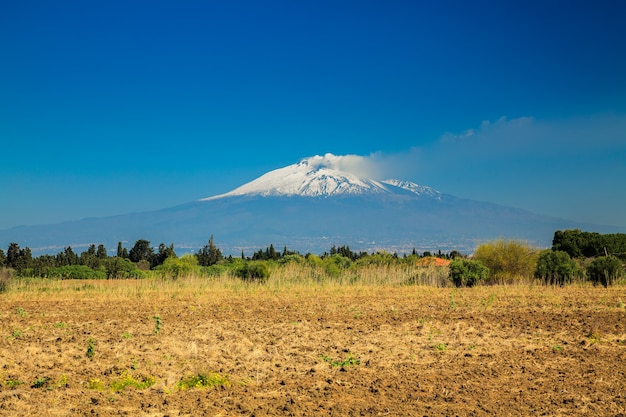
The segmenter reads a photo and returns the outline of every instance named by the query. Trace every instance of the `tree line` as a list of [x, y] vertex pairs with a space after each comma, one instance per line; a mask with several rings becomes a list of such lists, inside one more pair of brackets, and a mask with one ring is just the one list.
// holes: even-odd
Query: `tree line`
[[[70, 245], [55, 255], [46, 254], [33, 258], [31, 249], [27, 247], [22, 248], [15, 242], [9, 244], [6, 253], [0, 248], [0, 267], [11, 268], [19, 275], [37, 277], [86, 278], [139, 278], [145, 275], [142, 271], [147, 271], [162, 266], [168, 258], [177, 259], [173, 243], [168, 246], [162, 243], [155, 249], [148, 240], [140, 239], [129, 249], [124, 247], [122, 242], [118, 243], [116, 256], [109, 256], [106, 247], [102, 244], [98, 245], [92, 244], [84, 252], [76, 253]], [[208, 266], [216, 263], [223, 259], [221, 252], [214, 244], [212, 235], [206, 246], [201, 249], [195, 254], [199, 265]]]
[[[138, 239], [131, 248], [124, 247], [123, 242], [119, 242], [114, 256], [109, 256], [109, 252], [103, 244], [91, 244], [84, 252], [76, 253], [70, 245], [55, 255], [45, 254], [37, 257], [33, 256], [30, 247], [21, 248], [17, 243], [10, 243], [6, 253], [0, 248], [0, 267], [12, 269], [20, 276], [77, 279], [118, 278], [141, 278], [147, 276], [150, 270], [162, 272], [167, 275], [176, 276], [192, 270], [195, 266], [206, 267], [225, 265], [233, 266], [235, 275], [252, 279], [266, 277], [267, 271], [262, 262], [273, 262], [284, 263], [295, 260], [328, 260], [326, 270], [335, 270], [357, 261], [379, 263], [383, 261], [389, 263], [401, 258], [396, 254], [378, 253], [373, 254], [363, 251], [352, 251], [348, 245], [338, 246], [334, 245], [319, 256], [308, 253], [304, 255], [285, 246], [280, 250], [276, 250], [273, 244], [254, 252], [249, 257], [242, 251], [240, 259], [234, 260], [232, 256], [225, 257], [215, 243], [212, 235], [207, 244], [195, 253], [178, 258], [173, 244], [167, 245], [161, 242], [155, 249], [148, 240]], [[419, 255], [414, 248], [410, 258], [437, 256], [447, 259], [462, 256], [458, 251], [448, 253], [436, 252], [424, 252]], [[407, 254], [402, 258], [407, 260]]]
[[77, 253], [69, 246], [57, 254], [34, 257], [28, 247], [22, 248], [16, 243], [10, 243], [6, 253], [0, 248], [0, 267], [12, 269], [20, 276], [59, 278], [142, 278], [150, 275], [151, 270], [173, 278], [194, 273], [209, 275], [227, 271], [240, 278], [252, 280], [263, 280], [269, 277], [270, 265], [280, 266], [290, 262], [306, 262], [313, 267], [322, 268], [328, 276], [336, 276], [342, 272], [369, 265], [414, 264], [419, 258], [436, 257], [452, 260], [449, 266], [449, 281], [455, 286], [525, 282], [539, 280], [546, 284], [563, 285], [567, 283], [588, 281], [607, 286], [612, 284], [624, 277], [624, 262], [626, 258], [626, 234], [601, 234], [575, 230], [555, 231], [552, 248], [544, 250], [532, 247], [523, 242], [500, 240], [479, 245], [474, 254], [467, 256], [456, 251], [418, 254], [415, 248], [411, 254], [400, 257], [397, 253], [352, 251], [349, 246], [334, 246], [319, 256], [308, 253], [303, 255], [284, 246], [280, 251], [272, 244], [247, 256], [242, 250], [240, 258], [224, 257], [211, 235], [207, 244], [195, 253], [178, 257], [173, 245], [159, 244], [155, 249], [148, 240], [140, 239], [129, 249], [119, 242], [115, 256], [109, 256], [105, 246], [92, 244], [83, 252]]
[[555, 231], [552, 248], [544, 250], [538, 250], [521, 242], [501, 240], [480, 245], [471, 258], [454, 261], [450, 264], [450, 278], [456, 286], [471, 286], [481, 283], [510, 283], [522, 279], [528, 280], [532, 278], [540, 280], [545, 284], [562, 285], [569, 283], [590, 281], [594, 284], [606, 286], [616, 283], [625, 276], [624, 261], [626, 261], [626, 234], [601, 234], [593, 232], [584, 232], [578, 229]]

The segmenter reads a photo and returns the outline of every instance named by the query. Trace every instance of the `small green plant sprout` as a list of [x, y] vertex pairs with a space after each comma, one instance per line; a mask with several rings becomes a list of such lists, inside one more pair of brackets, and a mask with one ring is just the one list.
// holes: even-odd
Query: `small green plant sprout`
[[16, 329], [12, 331], [10, 336], [8, 337], [11, 339], [17, 339], [21, 337], [23, 333], [22, 330]]
[[131, 339], [132, 337], [132, 336], [129, 332], [125, 331], [122, 335], [123, 338], [126, 339]]
[[16, 310], [18, 315], [22, 318], [26, 318], [27, 316], [27, 314], [23, 308], [19, 307]]
[[439, 343], [434, 346], [435, 349], [441, 352], [444, 352], [446, 349], [447, 351], [448, 345], [445, 343]]
[[31, 385], [31, 388], [43, 388], [47, 386], [50, 379], [49, 377], [39, 377], [41, 378], [37, 378]]
[[359, 365], [361, 361], [357, 358], [355, 358], [351, 353], [346, 360], [334, 360], [328, 356], [324, 355], [325, 356], [321, 356], [321, 359], [328, 363], [333, 367], [338, 367], [343, 368], [351, 366]]
[[[25, 382], [20, 381], [19, 379], [13, 378], [6, 378], [8, 379], [4, 380], [4, 386], [11, 388], [14, 388], [18, 386], [23, 384]], [[1, 383], [0, 386], [2, 385]]]
[[105, 388], [104, 382], [100, 379], [94, 378], [95, 379], [90, 379], [87, 383], [87, 389], [95, 390], [99, 391], [103, 391]]
[[561, 346], [557, 344], [558, 345], [554, 345], [552, 348], [554, 352], [559, 352], [563, 350], [563, 346], [562, 348]]
[[361, 317], [362, 317], [363, 314], [361, 310], [357, 307], [353, 307], [349, 310], [352, 312], [353, 318], [357, 319]]
[[14, 388], [20, 385], [24, 384], [25, 383], [17, 379], [10, 378], [4, 381], [4, 385], [8, 387]]
[[154, 385], [156, 381], [155, 377], [141, 375], [137, 376], [133, 376], [130, 372], [124, 372], [120, 377], [115, 379], [111, 381], [110, 385], [111, 389], [117, 392], [123, 391], [127, 387], [132, 387], [138, 389], [145, 389], [150, 387]]
[[87, 342], [87, 347], [86, 356], [92, 361], [95, 355], [95, 340], [90, 338]]
[[177, 383], [177, 389], [184, 390], [194, 388], [200, 388], [227, 387], [231, 386], [231, 383], [227, 376], [212, 372], [207, 373], [199, 373], [195, 375], [189, 376], [182, 379]]
[[588, 336], [589, 343], [592, 345], [596, 344], [596, 343], [600, 342], [601, 338], [601, 335], [598, 333], [593, 333]]
[[57, 322], [56, 324], [55, 322], [53, 326], [56, 328], [61, 329], [67, 328], [69, 326], [66, 323], [62, 322]]
[[623, 301], [620, 299], [618, 299], [618, 303], [617, 304], [618, 308], [623, 309], [625, 305]]
[[155, 321], [154, 335], [158, 335], [161, 330], [162, 324], [162, 320], [159, 315], [155, 315], [153, 318]]
[[454, 299], [454, 294], [451, 294], [450, 297], [449, 308], [451, 309], [455, 309], [457, 306], [457, 304]]
[[54, 388], [61, 388], [65, 387], [65, 388], [69, 387], [69, 385], [68, 378], [66, 374], [62, 374], [59, 378], [54, 384]]
[[491, 292], [487, 298], [485, 298], [481, 299], [480, 303], [482, 307], [486, 309], [492, 306], [496, 299], [496, 295], [492, 292], [492, 294]]

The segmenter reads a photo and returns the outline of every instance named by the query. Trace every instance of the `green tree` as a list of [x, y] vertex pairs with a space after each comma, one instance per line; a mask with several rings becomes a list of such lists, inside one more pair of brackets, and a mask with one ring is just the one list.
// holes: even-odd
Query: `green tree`
[[472, 287], [487, 280], [489, 276], [489, 269], [480, 262], [480, 261], [468, 259], [455, 259], [450, 262], [449, 267], [449, 276], [453, 283], [457, 287]]
[[82, 252], [79, 257], [79, 264], [82, 265], [90, 267], [88, 268], [96, 269], [99, 267], [100, 261], [96, 256], [96, 248], [95, 244], [91, 244], [86, 251]]
[[31, 265], [32, 271], [32, 275], [40, 277], [47, 277], [50, 269], [56, 267], [56, 257], [54, 256], [45, 254], [33, 259], [32, 266]]
[[511, 240], [511, 241], [501, 239], [496, 241], [480, 245], [476, 250], [474, 254], [474, 259], [479, 261], [489, 269], [491, 278], [500, 282], [517, 282], [523, 279], [533, 279], [539, 251], [523, 242]]
[[80, 264], [88, 267], [94, 269], [98, 268], [100, 262], [96, 255], [95, 245], [91, 245], [88, 250], [81, 253], [80, 258]]
[[14, 242], [11, 242], [7, 250], [6, 261], [6, 266], [10, 268], [14, 268], [15, 269], [17, 264], [18, 264], [20, 257], [20, 248], [18, 244]]
[[[215, 264], [222, 260], [223, 256], [220, 249], [215, 246], [214, 241], [213, 235], [211, 235], [207, 245], [200, 249], [196, 255], [197, 260], [199, 265], [204, 266], [210, 266]], [[242, 255], [243, 257], [243, 250]]]
[[101, 260], [104, 259], [106, 259], [108, 256], [107, 251], [104, 245], [103, 244], [99, 244], [96, 253], [96, 257]]
[[158, 248], [158, 252], [152, 257], [151, 267], [153, 268], [164, 263], [166, 259], [171, 257], [176, 258], [177, 256], [174, 250], [174, 245], [167, 246], [163, 243], [161, 243]]
[[608, 234], [602, 234], [594, 232], [585, 232], [578, 229], [572, 229], [574, 230], [556, 231], [554, 235], [552, 249], [566, 251], [572, 258], [585, 257], [594, 257], [610, 255], [626, 256], [626, 234], [622, 233]]
[[464, 257], [462, 253], [458, 251], [454, 250], [453, 250], [448, 254], [449, 259], [453, 259], [462, 258]]
[[567, 252], [558, 250], [552, 250], [548, 249], [540, 252], [537, 261], [537, 266], [535, 272], [535, 277], [539, 278], [550, 284], [554, 284], [562, 286], [566, 283], [570, 282], [576, 277], [582, 277], [582, 271], [574, 260], [570, 256]]
[[72, 265], [76, 265], [80, 264], [80, 259], [78, 255], [76, 255], [70, 245], [63, 250], [65, 251], [57, 253], [57, 266]]
[[128, 251], [125, 247], [124, 249], [123, 245], [121, 241], [119, 243], [118, 241], [117, 254], [116, 256], [119, 258], [123, 258], [127, 259], [129, 256]]
[[624, 270], [620, 260], [614, 256], [610, 255], [596, 258], [587, 266], [587, 274], [590, 280], [595, 284], [601, 284], [606, 287], [614, 282], [614, 281], [623, 276]]
[[7, 251], [6, 262], [7, 267], [15, 269], [19, 273], [26, 269], [31, 267], [32, 261], [32, 254], [30, 248], [26, 247], [21, 249], [17, 243], [13, 242], [9, 246]]
[[268, 250], [268, 259], [277, 259], [279, 256], [280, 255], [276, 252], [274, 247], [273, 244], [270, 244], [270, 246]]
[[129, 253], [129, 258], [131, 262], [137, 263], [143, 260], [147, 261], [151, 263], [154, 252], [153, 248], [150, 246], [150, 242], [141, 238], [140, 240], [137, 240], [135, 244]]
[[32, 255], [31, 251], [29, 247], [24, 248], [20, 250], [20, 255], [18, 264], [16, 265], [16, 269], [19, 273], [31, 267], [32, 263]]

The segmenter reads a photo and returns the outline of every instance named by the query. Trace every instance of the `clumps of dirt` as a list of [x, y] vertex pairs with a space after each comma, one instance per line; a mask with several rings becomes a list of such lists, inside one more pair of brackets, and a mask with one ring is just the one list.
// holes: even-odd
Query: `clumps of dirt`
[[405, 415], [613, 415], [626, 414], [626, 316], [623, 309], [605, 300], [613, 296], [607, 289], [485, 288], [456, 290], [415, 287], [326, 287], [272, 291], [256, 286], [234, 292], [193, 289], [167, 298], [154, 293], [131, 299], [94, 294], [73, 300], [38, 295], [37, 299], [5, 300], [0, 307], [0, 414], [23, 416], [44, 412], [51, 416], [80, 415], [187, 416], [210, 415]]

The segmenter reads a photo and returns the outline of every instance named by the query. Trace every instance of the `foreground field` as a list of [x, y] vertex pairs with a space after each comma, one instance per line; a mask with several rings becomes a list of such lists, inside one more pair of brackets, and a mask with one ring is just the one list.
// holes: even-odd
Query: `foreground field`
[[0, 296], [0, 415], [89, 416], [374, 415], [416, 416], [461, 415], [626, 415], [626, 293], [622, 287], [607, 288], [579, 287], [553, 288], [524, 286], [457, 289], [411, 286], [311, 285], [272, 286], [213, 283], [195, 278], [171, 282], [149, 281], [45, 281], [18, 284]]

